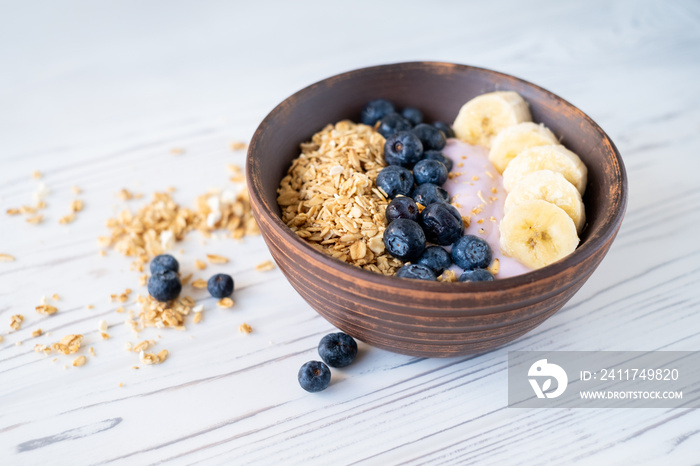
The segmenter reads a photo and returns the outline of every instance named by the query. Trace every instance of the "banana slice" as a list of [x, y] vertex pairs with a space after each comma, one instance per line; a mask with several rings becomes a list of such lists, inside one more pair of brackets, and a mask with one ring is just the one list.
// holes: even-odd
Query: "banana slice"
[[556, 136], [547, 128], [542, 124], [538, 124], [531, 122], [524, 122], [503, 129], [493, 138], [489, 155], [489, 159], [500, 173], [504, 171], [510, 161], [526, 148], [537, 146], [559, 144]]
[[537, 199], [549, 202], [563, 209], [575, 223], [576, 231], [580, 234], [585, 224], [585, 210], [581, 195], [577, 189], [559, 173], [548, 170], [539, 170], [531, 173], [522, 178], [512, 191], [506, 197], [503, 211], [507, 214], [512, 209], [526, 202]]
[[462, 106], [453, 124], [453, 128], [458, 139], [473, 145], [478, 145], [490, 147], [492, 138], [502, 129], [525, 121], [531, 121], [531, 116], [527, 102], [517, 93], [512, 91], [500, 91], [480, 95], [470, 100]]
[[576, 154], [561, 145], [548, 145], [528, 148], [516, 156], [508, 165], [503, 174], [503, 185], [506, 191], [511, 191], [527, 174], [541, 170], [549, 170], [560, 173], [571, 183], [575, 186], [583, 196], [587, 181], [587, 169], [585, 165]]
[[500, 224], [500, 243], [503, 254], [513, 257], [525, 265], [537, 269], [555, 262], [567, 256], [575, 250], [579, 241], [574, 223], [564, 210], [549, 202], [542, 200], [531, 200], [513, 207], [503, 218]]

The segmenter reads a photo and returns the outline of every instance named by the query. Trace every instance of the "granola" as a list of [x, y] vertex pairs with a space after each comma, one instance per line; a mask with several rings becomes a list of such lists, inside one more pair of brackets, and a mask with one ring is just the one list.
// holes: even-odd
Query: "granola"
[[334, 125], [329, 125], [312, 137], [311, 141], [301, 144], [301, 154], [294, 161], [280, 184], [277, 201], [282, 210], [282, 218], [295, 234], [309, 242], [315, 248], [340, 260], [371, 271], [391, 276], [403, 263], [386, 253], [383, 242], [383, 233], [386, 227], [385, 210], [390, 200], [375, 186], [377, 174], [385, 165], [383, 154], [384, 138], [369, 126], [348, 121], [342, 121]]

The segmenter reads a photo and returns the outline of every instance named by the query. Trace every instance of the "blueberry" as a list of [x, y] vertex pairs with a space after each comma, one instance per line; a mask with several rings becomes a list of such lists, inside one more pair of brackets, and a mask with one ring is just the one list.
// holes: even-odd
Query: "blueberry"
[[433, 203], [440, 202], [448, 202], [449, 198], [447, 191], [437, 185], [430, 183], [426, 183], [418, 186], [413, 190], [411, 197], [418, 203], [422, 204], [423, 206], [427, 206]]
[[234, 287], [234, 282], [231, 276], [224, 274], [215, 274], [207, 281], [207, 288], [212, 297], [221, 299], [222, 298], [229, 297], [233, 293]]
[[321, 358], [328, 366], [336, 368], [346, 367], [352, 363], [357, 355], [358, 349], [357, 344], [352, 337], [342, 332], [328, 334], [322, 338], [318, 346], [318, 352]]
[[331, 373], [327, 365], [319, 361], [310, 361], [301, 366], [298, 375], [298, 380], [301, 387], [308, 392], [318, 392], [324, 390], [330, 385]]
[[390, 202], [385, 211], [385, 216], [388, 224], [399, 218], [403, 218], [415, 221], [418, 221], [419, 211], [417, 205], [413, 199], [409, 197], [397, 197]]
[[407, 107], [401, 112], [402, 116], [410, 122], [414, 126], [420, 124], [423, 120], [423, 116], [422, 112], [415, 108]]
[[492, 252], [488, 243], [482, 239], [472, 235], [465, 235], [455, 242], [452, 247], [451, 253], [454, 263], [463, 269], [468, 270], [473, 270], [479, 268], [484, 268], [488, 267], [492, 259]]
[[414, 182], [414, 177], [410, 170], [407, 169], [398, 165], [389, 165], [381, 170], [378, 174], [376, 180], [376, 185], [384, 191], [390, 199], [398, 195], [402, 195], [406, 196], [410, 194], [413, 188]]
[[439, 121], [437, 121], [433, 123], [434, 128], [435, 127], [444, 134], [446, 138], [454, 138], [455, 136], [454, 130], [446, 123]]
[[398, 165], [409, 168], [413, 167], [423, 156], [423, 147], [420, 141], [416, 135], [409, 131], [400, 131], [387, 138], [384, 148], [384, 155], [386, 162], [390, 165]]
[[420, 124], [415, 126], [412, 131], [418, 136], [425, 150], [442, 150], [446, 143], [445, 135], [439, 130], [432, 125], [424, 124]]
[[462, 237], [464, 233], [464, 224], [459, 213], [455, 207], [449, 204], [442, 202], [438, 202], [429, 205], [420, 213], [420, 223], [424, 231], [427, 241], [444, 246], [450, 245]]
[[369, 102], [363, 109], [361, 115], [361, 119], [362, 123], [373, 127], [378, 121], [388, 114], [395, 113], [395, 109], [392, 103], [384, 99], [378, 99]]
[[407, 219], [399, 218], [390, 223], [384, 232], [383, 239], [384, 244], [387, 250], [392, 256], [404, 261], [412, 261], [419, 258], [425, 249], [426, 238], [422, 229], [417, 222]]
[[427, 266], [420, 264], [408, 264], [403, 266], [396, 272], [396, 276], [400, 278], [406, 278], [423, 280], [432, 281], [436, 281], [437, 279], [435, 272]]
[[151, 261], [150, 268], [151, 273], [154, 274], [158, 272], [167, 271], [179, 272], [179, 264], [177, 260], [171, 255], [167, 254], [162, 254], [157, 256]]
[[170, 301], [178, 297], [181, 291], [182, 287], [180, 279], [177, 273], [171, 270], [164, 270], [152, 274], [147, 283], [147, 288], [150, 295], [158, 301], [163, 302]]
[[424, 159], [435, 160], [442, 162], [447, 168], [448, 172], [452, 170], [453, 166], [453, 161], [449, 158], [445, 157], [440, 151], [428, 150], [430, 151], [424, 151]]
[[443, 248], [439, 246], [429, 246], [416, 262], [416, 264], [424, 265], [432, 270], [437, 275], [439, 275], [453, 263], [448, 252]]
[[459, 282], [472, 282], [489, 281], [493, 281], [494, 277], [492, 273], [486, 269], [480, 268], [472, 270], [467, 270], [463, 272], [459, 279]]
[[400, 115], [396, 113], [389, 113], [379, 120], [380, 124], [377, 131], [386, 138], [400, 131], [404, 131], [411, 130], [412, 126], [410, 122]]
[[440, 186], [446, 182], [448, 177], [448, 171], [445, 165], [441, 161], [427, 159], [423, 159], [416, 163], [413, 169], [413, 176], [417, 184], [431, 183]]

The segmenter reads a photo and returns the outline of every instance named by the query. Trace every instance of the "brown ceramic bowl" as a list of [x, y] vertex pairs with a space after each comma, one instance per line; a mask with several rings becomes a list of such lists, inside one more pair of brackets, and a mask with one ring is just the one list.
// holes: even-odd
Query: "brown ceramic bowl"
[[[272, 255], [291, 284], [314, 309], [339, 329], [371, 345], [403, 354], [432, 357], [446, 357], [486, 351], [504, 344], [535, 328], [564, 305], [592, 274], [609, 249], [622, 221], [626, 206], [627, 180], [620, 154], [604, 131], [584, 113], [563, 99], [537, 86], [512, 76], [485, 69], [447, 63], [415, 62], [372, 67], [348, 72], [323, 80], [296, 93], [277, 106], [261, 123], [250, 144], [246, 167], [253, 212]], [[578, 249], [563, 260], [541, 269], [515, 277], [480, 283], [446, 283], [409, 280], [375, 274], [336, 260], [316, 250], [294, 234], [281, 220], [276, 198], [278, 184], [299, 151], [299, 145], [326, 125], [344, 119], [359, 121], [361, 109], [367, 101], [382, 97], [401, 107], [410, 106], [422, 109], [427, 121], [453, 121], [461, 105], [477, 95], [495, 90], [512, 90], [521, 94], [530, 104], [534, 121], [544, 123], [572, 150], [580, 155], [590, 171], [584, 200], [588, 221]]]

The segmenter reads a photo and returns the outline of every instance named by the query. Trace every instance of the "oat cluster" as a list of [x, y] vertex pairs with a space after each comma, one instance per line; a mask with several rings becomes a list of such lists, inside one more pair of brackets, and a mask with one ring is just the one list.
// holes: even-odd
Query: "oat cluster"
[[383, 150], [385, 139], [370, 126], [342, 121], [334, 125], [329, 125], [312, 137], [311, 141], [301, 144], [301, 153], [294, 161], [280, 184], [277, 201], [282, 210], [282, 219], [295, 233], [316, 248], [340, 260], [371, 271], [392, 276], [403, 263], [385, 252], [383, 234], [386, 227], [385, 210], [390, 200], [376, 187], [376, 176], [385, 165]]
[[168, 192], [155, 193], [152, 201], [134, 213], [129, 210], [122, 211], [118, 216], [106, 221], [111, 235], [99, 238], [100, 245], [107, 247], [112, 247], [123, 255], [136, 258], [132, 268], [142, 272], [146, 263], [152, 258], [172, 248], [175, 242], [183, 239], [188, 232], [198, 230], [207, 237], [216, 229], [227, 229], [233, 238], [239, 239], [247, 235], [260, 234], [251, 212], [247, 191], [245, 189], [237, 194], [230, 191], [208, 193], [197, 198], [196, 209], [185, 208], [176, 203]]

